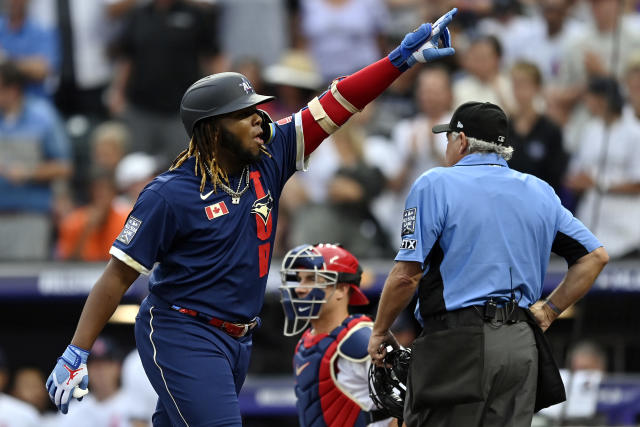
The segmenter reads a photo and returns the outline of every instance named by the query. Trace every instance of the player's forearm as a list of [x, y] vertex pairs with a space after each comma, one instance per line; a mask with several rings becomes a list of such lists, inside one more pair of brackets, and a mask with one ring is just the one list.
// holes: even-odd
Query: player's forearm
[[555, 290], [548, 296], [547, 300], [560, 311], [563, 311], [583, 297], [589, 290], [597, 277], [609, 260], [609, 256], [602, 246], [577, 260], [569, 269], [565, 277]]
[[417, 288], [422, 275], [422, 271], [419, 264], [415, 262], [404, 262], [402, 261], [395, 264], [386, 280], [381, 296], [373, 329], [374, 334], [383, 334], [389, 330], [394, 321], [400, 313], [410, 302]]
[[302, 109], [301, 114], [305, 139], [305, 155], [311, 154], [325, 138], [334, 132], [341, 126], [354, 114], [382, 93], [402, 72], [392, 64], [388, 56], [374, 63], [332, 85], [331, 89], [318, 98], [309, 103], [309, 108]]
[[30, 177], [31, 180], [39, 182], [46, 181], [50, 181], [56, 179], [62, 179], [70, 177], [72, 173], [72, 168], [69, 163], [62, 161], [51, 161], [42, 163], [35, 169]]
[[124, 294], [139, 275], [139, 273], [118, 260], [112, 258], [109, 262], [105, 270], [92, 289], [88, 297], [79, 320], [78, 325], [71, 343], [72, 344], [83, 349], [90, 349], [98, 335], [102, 330], [120, 302]]

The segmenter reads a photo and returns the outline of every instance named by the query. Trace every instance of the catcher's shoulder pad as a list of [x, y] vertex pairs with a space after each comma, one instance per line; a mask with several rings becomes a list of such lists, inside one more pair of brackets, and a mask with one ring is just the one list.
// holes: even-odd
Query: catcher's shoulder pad
[[364, 362], [369, 356], [367, 349], [372, 330], [373, 322], [363, 320], [351, 328], [340, 342], [337, 349], [339, 355], [349, 360], [356, 362]]

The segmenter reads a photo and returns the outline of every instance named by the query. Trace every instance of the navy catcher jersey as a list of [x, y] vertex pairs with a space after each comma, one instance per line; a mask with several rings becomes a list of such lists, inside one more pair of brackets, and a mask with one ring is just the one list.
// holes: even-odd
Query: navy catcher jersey
[[[230, 196], [220, 188], [215, 193], [209, 180], [200, 194], [201, 176], [195, 176], [195, 159], [191, 158], [178, 168], [161, 174], [145, 187], [134, 206], [123, 229], [110, 250], [112, 255], [138, 271], [147, 275], [158, 262], [149, 279], [149, 291], [170, 303], [195, 310], [230, 321], [240, 322], [249, 320], [257, 316], [262, 306], [273, 246], [278, 210], [278, 202], [283, 186], [296, 169], [303, 169], [304, 148], [300, 122], [300, 112], [294, 116], [271, 124], [271, 137], [266, 147], [272, 158], [264, 155], [261, 160], [249, 166], [249, 190], [240, 197], [239, 204], [233, 204]], [[229, 187], [237, 189], [240, 176], [230, 177]]]

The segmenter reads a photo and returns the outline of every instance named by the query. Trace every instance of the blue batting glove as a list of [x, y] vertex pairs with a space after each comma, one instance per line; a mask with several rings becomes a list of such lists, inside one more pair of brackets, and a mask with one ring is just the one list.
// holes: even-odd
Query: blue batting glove
[[[455, 51], [451, 46], [451, 39], [449, 31], [447, 27], [457, 12], [456, 7], [438, 19], [433, 25], [428, 23], [423, 24], [413, 32], [406, 35], [401, 44], [388, 55], [390, 60], [399, 70], [404, 71], [413, 65], [417, 62], [423, 63], [432, 61], [442, 57], [453, 55]], [[441, 38], [444, 46], [439, 49], [438, 44]]]
[[49, 395], [51, 399], [60, 411], [65, 415], [68, 411], [69, 402], [73, 396], [80, 401], [85, 394], [88, 386], [88, 375], [86, 363], [90, 352], [73, 345], [69, 345], [58, 360], [56, 365], [47, 380], [46, 387]]

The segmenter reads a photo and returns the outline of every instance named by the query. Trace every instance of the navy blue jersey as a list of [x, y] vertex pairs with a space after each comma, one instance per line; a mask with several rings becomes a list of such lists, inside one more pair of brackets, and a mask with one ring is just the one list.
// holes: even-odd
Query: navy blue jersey
[[[195, 159], [191, 158], [178, 168], [159, 175], [142, 191], [123, 229], [110, 251], [112, 255], [138, 271], [147, 274], [158, 263], [150, 278], [150, 291], [170, 303], [185, 307], [227, 320], [238, 322], [247, 321], [257, 316], [262, 306], [274, 240], [280, 194], [287, 180], [298, 169], [303, 169], [304, 147], [299, 114], [271, 126], [272, 137], [266, 147], [272, 158], [264, 155], [260, 161], [250, 166], [250, 189], [240, 197], [239, 204], [233, 204], [230, 196], [219, 187], [215, 193], [210, 181], [200, 193], [201, 176], [195, 176]], [[240, 178], [239, 174], [230, 178], [230, 188], [237, 189]]]

